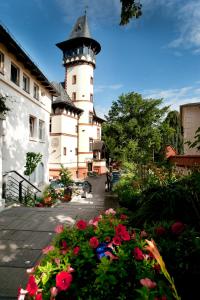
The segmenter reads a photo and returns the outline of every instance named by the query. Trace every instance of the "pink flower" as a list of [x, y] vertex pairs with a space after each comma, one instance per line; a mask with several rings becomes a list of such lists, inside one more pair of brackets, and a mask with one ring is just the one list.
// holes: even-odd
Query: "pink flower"
[[171, 226], [171, 230], [173, 234], [179, 235], [185, 228], [185, 225], [181, 222], [177, 222], [175, 223]]
[[79, 230], [84, 230], [87, 226], [87, 222], [83, 220], [78, 220], [80, 221], [77, 221], [76, 225]]
[[62, 271], [56, 275], [56, 288], [57, 286], [58, 290], [63, 291], [67, 290], [69, 288], [72, 281], [72, 275], [69, 273], [65, 271]]
[[28, 292], [28, 291], [23, 289], [20, 287], [19, 286], [18, 291], [17, 300], [24, 300], [26, 295]]
[[120, 217], [121, 220], [125, 220], [129, 217], [127, 215], [123, 214], [121, 214]]
[[26, 270], [27, 274], [33, 274], [35, 270], [35, 268], [33, 267], [31, 268], [29, 268]]
[[121, 245], [121, 238], [119, 236], [115, 236], [113, 239], [113, 244], [117, 246]]
[[106, 210], [105, 213], [107, 215], [111, 214], [114, 215], [116, 214], [116, 211], [112, 208], [110, 208]]
[[49, 252], [54, 250], [55, 249], [54, 246], [50, 245], [42, 249], [43, 254], [45, 254], [49, 253]]
[[91, 239], [90, 237], [89, 243], [91, 248], [97, 248], [99, 244], [99, 242], [97, 238], [96, 237], [92, 237]]
[[69, 273], [75, 272], [74, 271], [74, 270], [70, 265], [68, 266], [66, 271]]
[[144, 230], [143, 229], [140, 233], [140, 238], [144, 238], [148, 237], [148, 235], [146, 231]]
[[166, 229], [162, 226], [157, 227], [155, 229], [155, 233], [159, 236], [161, 236], [165, 234], [166, 233]]
[[36, 293], [38, 289], [38, 287], [36, 283], [35, 278], [33, 275], [30, 275], [29, 278], [28, 283], [26, 287], [26, 289], [28, 292], [30, 296], [34, 296]]
[[53, 297], [57, 296], [58, 292], [58, 289], [55, 287], [53, 287], [50, 289], [51, 297]]
[[155, 288], [157, 286], [156, 282], [155, 282], [148, 278], [143, 278], [145, 279], [141, 279], [140, 282], [142, 285], [150, 289]]
[[78, 246], [76, 246], [73, 250], [73, 254], [75, 255], [79, 255], [78, 254], [80, 250], [80, 247]]
[[144, 257], [143, 253], [140, 249], [139, 247], [135, 247], [133, 251], [133, 254], [136, 260], [140, 261], [144, 259]]
[[60, 264], [60, 259], [59, 258], [55, 258], [54, 260], [57, 265], [59, 266]]
[[56, 226], [55, 231], [58, 235], [59, 234], [63, 232], [64, 230], [64, 225], [60, 224]]
[[42, 300], [42, 294], [40, 293], [36, 295], [35, 300]]

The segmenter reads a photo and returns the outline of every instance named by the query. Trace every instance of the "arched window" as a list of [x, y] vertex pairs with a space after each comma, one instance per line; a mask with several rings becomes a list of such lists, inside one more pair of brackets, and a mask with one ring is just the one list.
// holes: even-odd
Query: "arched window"
[[41, 161], [37, 168], [37, 175], [38, 181], [37, 179], [38, 185], [40, 185], [44, 183], [44, 165]]

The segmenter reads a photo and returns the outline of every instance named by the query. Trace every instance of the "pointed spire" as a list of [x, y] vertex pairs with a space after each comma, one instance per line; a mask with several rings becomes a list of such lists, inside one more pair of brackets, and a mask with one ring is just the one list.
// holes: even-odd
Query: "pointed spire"
[[85, 15], [78, 18], [77, 22], [75, 24], [71, 33], [69, 37], [69, 39], [79, 38], [82, 37], [91, 38], [91, 37], [87, 20], [86, 10], [85, 12]]

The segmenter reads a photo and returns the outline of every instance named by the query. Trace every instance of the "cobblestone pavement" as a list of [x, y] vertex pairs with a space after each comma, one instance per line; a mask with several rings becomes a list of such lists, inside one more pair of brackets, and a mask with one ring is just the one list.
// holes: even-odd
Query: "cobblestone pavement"
[[27, 278], [26, 273], [26, 269], [35, 265], [41, 256], [41, 250], [50, 243], [54, 235], [54, 229], [57, 223], [74, 224], [76, 218], [82, 218], [88, 220], [96, 215], [101, 211], [110, 207], [117, 207], [117, 201], [115, 197], [105, 192], [105, 176], [99, 176], [101, 177], [88, 178], [92, 185], [92, 194], [87, 199], [78, 197], [67, 203], [63, 203], [53, 208], [37, 208], [15, 207], [5, 210], [0, 213], [0, 300], [16, 299], [17, 289], [20, 285], [25, 286]]

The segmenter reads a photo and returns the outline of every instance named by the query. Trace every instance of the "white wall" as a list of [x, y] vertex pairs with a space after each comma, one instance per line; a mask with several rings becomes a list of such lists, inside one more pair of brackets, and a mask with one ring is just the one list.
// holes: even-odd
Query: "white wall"
[[[24, 68], [22, 64], [17, 61], [14, 56], [7, 52], [6, 49], [1, 46], [0, 50], [4, 53], [5, 59], [4, 75], [0, 73], [0, 92], [4, 95], [8, 96], [7, 104], [11, 110], [7, 114], [5, 122], [5, 134], [3, 137], [3, 146], [2, 150], [3, 162], [2, 168], [4, 173], [11, 170], [16, 170], [23, 175], [27, 152], [39, 152], [43, 155], [42, 160], [44, 167], [44, 181], [48, 183], [48, 157], [49, 137], [48, 133], [49, 129], [49, 118], [51, 110], [51, 96], [48, 91], [40, 83], [28, 70]], [[11, 60], [20, 70], [20, 81], [19, 86], [10, 81], [10, 74]], [[33, 139], [29, 137], [29, 118], [30, 114], [36, 118], [37, 128], [36, 135]], [[22, 84], [23, 72], [30, 77], [30, 93], [23, 91]], [[43, 141], [39, 141], [39, 134], [38, 130], [39, 120], [45, 121], [45, 136]], [[33, 87], [34, 81], [39, 87], [39, 100], [33, 99]], [[40, 94], [43, 90], [43, 96]]]

